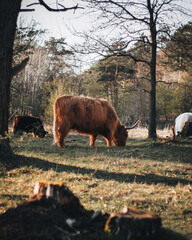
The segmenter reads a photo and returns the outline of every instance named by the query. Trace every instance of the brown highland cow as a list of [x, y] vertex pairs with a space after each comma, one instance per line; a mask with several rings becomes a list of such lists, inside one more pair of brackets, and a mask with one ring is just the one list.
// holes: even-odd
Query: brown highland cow
[[139, 120], [131, 127], [125, 127], [120, 121], [115, 112], [113, 108], [108, 101], [101, 99], [96, 99], [87, 97], [73, 96], [67, 95], [58, 98], [55, 102], [54, 107], [54, 124], [53, 128], [54, 138], [59, 147], [63, 147], [65, 145], [64, 140], [68, 134], [70, 130], [74, 130], [81, 134], [90, 135], [90, 146], [94, 146], [97, 136], [100, 135], [105, 138], [107, 142], [107, 146], [111, 146], [112, 140], [116, 146], [125, 146], [128, 136], [128, 129], [131, 129], [137, 126]]

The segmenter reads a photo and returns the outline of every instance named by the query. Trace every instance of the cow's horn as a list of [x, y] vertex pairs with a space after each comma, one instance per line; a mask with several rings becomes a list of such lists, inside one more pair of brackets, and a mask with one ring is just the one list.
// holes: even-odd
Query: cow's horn
[[134, 125], [130, 127], [127, 127], [124, 129], [128, 130], [132, 129], [136, 127], [140, 121], [141, 120], [137, 120], [135, 124]]

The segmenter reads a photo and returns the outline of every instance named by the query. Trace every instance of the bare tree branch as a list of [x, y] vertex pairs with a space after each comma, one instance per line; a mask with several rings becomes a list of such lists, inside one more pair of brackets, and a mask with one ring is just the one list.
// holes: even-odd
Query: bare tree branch
[[20, 9], [20, 12], [30, 12], [35, 11], [35, 9]]
[[160, 80], [159, 80], [155, 82], [158, 83], [163, 83], [167, 85], [171, 85], [176, 82], [168, 82]]
[[[121, 4], [120, 4], [117, 2], [110, 0], [109, 1], [109, 3], [113, 4], [122, 9], [126, 14], [132, 18], [132, 20], [143, 22], [147, 24], [148, 24], [148, 21], [147, 23], [146, 18], [140, 18], [133, 14]], [[143, 3], [142, 5], [145, 7], [145, 6]]]
[[121, 57], [129, 57], [133, 60], [134, 60], [135, 63], [140, 62], [147, 64], [149, 66], [150, 66], [150, 62], [143, 59], [141, 59], [137, 57], [136, 57], [131, 54], [127, 52], [119, 52], [117, 53], [111, 54], [106, 57], [110, 57], [114, 56]]
[[16, 75], [22, 70], [24, 69], [27, 64], [29, 60], [29, 57], [26, 58], [19, 64], [13, 67], [11, 73], [12, 77]]
[[66, 7], [60, 4], [57, 4], [62, 8], [52, 8], [43, 1], [45, 0], [38, 0], [38, 3], [33, 3], [26, 6], [29, 7], [36, 5], [41, 5], [47, 9], [48, 11], [55, 12], [64, 12], [69, 10], [84, 9], [83, 7], [79, 7], [78, 4], [76, 6], [70, 7]]

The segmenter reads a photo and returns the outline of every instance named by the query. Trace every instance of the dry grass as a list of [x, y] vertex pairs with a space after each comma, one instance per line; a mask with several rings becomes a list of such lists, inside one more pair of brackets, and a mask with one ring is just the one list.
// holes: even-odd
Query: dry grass
[[[146, 128], [134, 128], [136, 129], [129, 130], [129, 138], [132, 139], [146, 139], [148, 136], [148, 129]], [[170, 137], [172, 133], [172, 130], [170, 129], [166, 128], [162, 130], [158, 129], [157, 130], [157, 135], [161, 138], [163, 138]]]
[[[192, 144], [192, 140], [184, 140], [179, 143], [174, 143], [164, 144], [152, 141], [146, 139], [147, 133], [147, 129], [135, 129], [129, 131], [129, 139], [126, 147], [113, 147], [107, 148], [106, 143], [102, 138], [98, 138], [95, 148], [89, 148], [89, 138], [85, 136], [70, 134], [66, 140], [67, 147], [62, 149], [52, 144], [53, 140], [50, 138], [39, 139], [24, 135], [12, 137], [11, 141], [11, 145], [16, 155], [12, 158], [0, 157], [0, 215], [11, 207], [15, 207], [24, 201], [27, 195], [31, 194], [36, 181], [44, 180], [49, 181], [63, 181], [73, 192], [77, 194], [85, 208], [95, 210], [102, 208], [107, 212], [118, 212], [122, 209], [124, 205], [133, 206], [143, 209], [149, 209], [154, 212], [159, 214], [162, 218], [164, 232], [162, 239], [173, 240], [178, 239], [183, 240], [192, 238], [192, 201], [191, 197], [192, 193], [192, 167], [191, 162]], [[169, 130], [159, 131], [157, 132], [162, 137], [169, 135]], [[166, 233], [165, 229], [170, 229]]]

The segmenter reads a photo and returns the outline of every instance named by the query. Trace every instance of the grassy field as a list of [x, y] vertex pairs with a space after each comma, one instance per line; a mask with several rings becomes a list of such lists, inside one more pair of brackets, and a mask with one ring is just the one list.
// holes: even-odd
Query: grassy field
[[[13, 157], [4, 157], [0, 155], [0, 215], [8, 209], [12, 207], [16, 207], [24, 201], [27, 196], [31, 194], [36, 181], [46, 180], [44, 181], [64, 182], [80, 199], [82, 205], [87, 209], [97, 210], [101, 208], [108, 213], [119, 212], [125, 205], [132, 206], [146, 210], [150, 210], [160, 215], [162, 219], [163, 229], [165, 236], [161, 239], [192, 239], [192, 140], [185, 140], [175, 143], [163, 143], [159, 140], [155, 142], [151, 141], [146, 138], [147, 130], [136, 129], [129, 132], [130, 137], [125, 147], [106, 147], [106, 143], [102, 138], [98, 138], [96, 142], [96, 147], [89, 148], [89, 137], [73, 134], [69, 135], [66, 141], [67, 148], [59, 148], [55, 145], [52, 145], [54, 139], [50, 138], [40, 139], [25, 135], [11, 137], [10, 142], [12, 148], [15, 154]], [[158, 132], [159, 137], [165, 137], [170, 134], [167, 130]]]

